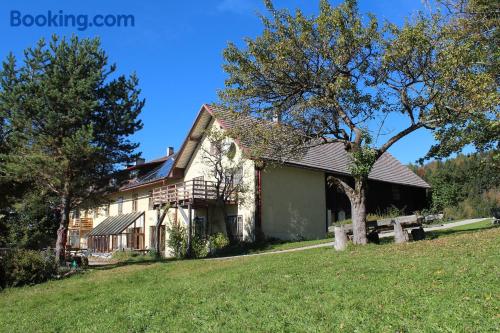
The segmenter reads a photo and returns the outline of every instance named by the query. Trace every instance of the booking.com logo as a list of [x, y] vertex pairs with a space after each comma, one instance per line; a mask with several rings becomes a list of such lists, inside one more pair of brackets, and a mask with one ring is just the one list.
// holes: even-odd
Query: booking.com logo
[[34, 15], [28, 14], [24, 14], [17, 10], [10, 10], [10, 25], [13, 27], [67, 27], [76, 27], [78, 31], [83, 31], [90, 27], [135, 27], [135, 17], [132, 15], [119, 14], [119, 15], [108, 14], [104, 15], [100, 14], [94, 15], [81, 14], [77, 15], [71, 14], [65, 14], [61, 9], [57, 12], [53, 12], [49, 10], [46, 14], [40, 14]]

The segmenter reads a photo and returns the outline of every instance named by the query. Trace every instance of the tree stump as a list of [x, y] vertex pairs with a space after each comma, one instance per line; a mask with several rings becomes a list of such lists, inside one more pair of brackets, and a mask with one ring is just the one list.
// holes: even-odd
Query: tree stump
[[334, 238], [335, 236], [334, 248], [338, 251], [342, 251], [346, 249], [347, 245], [347, 236], [343, 226], [339, 226], [335, 226], [334, 229]]
[[411, 232], [412, 237], [413, 241], [425, 240], [425, 232], [423, 228], [421, 226], [420, 228], [414, 229]]
[[408, 241], [408, 234], [403, 228], [400, 222], [399, 221], [395, 221], [394, 224], [394, 235], [395, 243], [399, 244], [400, 243], [404, 243]]

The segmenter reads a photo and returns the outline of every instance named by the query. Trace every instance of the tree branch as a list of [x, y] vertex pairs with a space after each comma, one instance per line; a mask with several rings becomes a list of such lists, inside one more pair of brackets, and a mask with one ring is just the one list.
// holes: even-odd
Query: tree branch
[[405, 136], [422, 127], [424, 127], [424, 124], [420, 122], [413, 124], [405, 129], [401, 131], [392, 137], [382, 146], [378, 149], [378, 155], [380, 156], [384, 153], [396, 142]]

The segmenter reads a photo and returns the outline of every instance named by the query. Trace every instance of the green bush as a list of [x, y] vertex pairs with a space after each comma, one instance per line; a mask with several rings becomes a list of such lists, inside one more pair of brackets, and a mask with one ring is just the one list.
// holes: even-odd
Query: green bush
[[56, 263], [54, 255], [47, 251], [39, 251], [21, 249], [17, 250], [14, 250], [4, 255], [0, 262], [1, 268], [0, 278], [1, 276], [3, 281], [0, 281], [0, 285], [3, 287], [29, 285], [40, 283], [50, 279], [56, 276], [58, 272], [58, 264]]
[[207, 240], [203, 238], [199, 237], [193, 237], [192, 243], [191, 246], [192, 252], [191, 254], [192, 258], [203, 258], [207, 256], [209, 252], [209, 249]]
[[225, 234], [221, 233], [215, 233], [217, 234], [210, 235], [209, 238], [209, 247], [211, 252], [216, 252], [214, 251], [220, 250], [228, 246], [230, 242], [228, 238]]
[[500, 207], [500, 191], [497, 189], [493, 189], [483, 192], [481, 196], [477, 197], [475, 196], [469, 197], [452, 207], [447, 207], [444, 209], [444, 213], [447, 218], [456, 219], [461, 219], [481, 217], [490, 217], [492, 209]]
[[144, 253], [144, 252], [137, 251], [131, 250], [120, 250], [113, 252], [112, 257], [112, 258], [118, 261], [119, 262], [134, 262], [153, 261], [158, 259], [158, 256], [156, 255], [156, 251], [152, 250], [150, 250]]
[[187, 236], [185, 228], [179, 224], [177, 223], [168, 228], [169, 238], [167, 242], [168, 248], [172, 249], [173, 253], [176, 258], [185, 258], [187, 251]]
[[[168, 228], [169, 236], [167, 243], [168, 247], [172, 250], [175, 257], [181, 259], [186, 258], [188, 250], [187, 231], [183, 226], [178, 224], [174, 224], [174, 225]], [[194, 236], [192, 240], [191, 247], [191, 258], [203, 258], [207, 256], [209, 252], [210, 246], [210, 238], [208, 241], [205, 237]], [[219, 237], [217, 240], [218, 244], [224, 244], [224, 241]]]

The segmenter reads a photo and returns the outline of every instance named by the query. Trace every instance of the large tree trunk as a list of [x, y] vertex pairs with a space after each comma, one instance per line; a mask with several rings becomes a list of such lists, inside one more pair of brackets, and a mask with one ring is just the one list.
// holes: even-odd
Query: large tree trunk
[[62, 264], [64, 264], [65, 258], [65, 250], [67, 238], [70, 210], [69, 199], [66, 195], [62, 197], [61, 207], [60, 222], [59, 227], [57, 231], [56, 250], [55, 256], [57, 261]]
[[235, 243], [235, 238], [232, 232], [232, 226], [230, 222], [228, 220], [227, 209], [225, 203], [221, 203], [221, 208], [223, 215], [226, 230], [226, 234], [230, 242], [231, 243]]
[[366, 207], [366, 198], [367, 180], [363, 178], [356, 178], [355, 181], [355, 187], [353, 193], [349, 197], [351, 204], [352, 221], [353, 231], [353, 244], [367, 244], [366, 225], [366, 218], [367, 214]]

